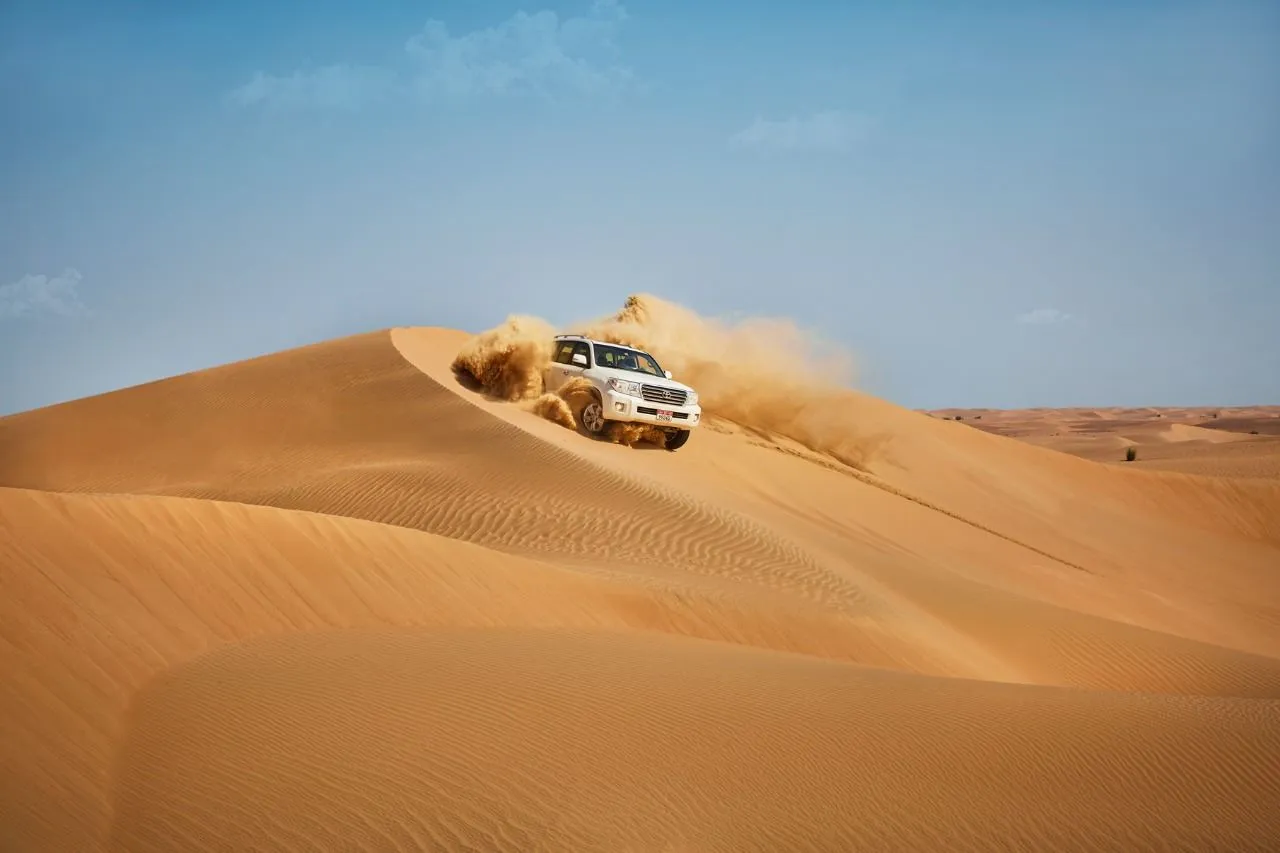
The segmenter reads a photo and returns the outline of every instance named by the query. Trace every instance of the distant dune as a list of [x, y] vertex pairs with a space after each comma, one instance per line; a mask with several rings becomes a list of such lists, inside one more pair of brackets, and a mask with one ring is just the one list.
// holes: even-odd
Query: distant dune
[[[948, 409], [929, 412], [936, 417], [959, 420], [980, 430], [1012, 437], [1095, 461], [1124, 462], [1134, 467], [1222, 477], [1280, 480], [1280, 406], [1247, 407], [1062, 409], [993, 410], [987, 409]], [[1135, 447], [1136, 459], [1126, 461], [1127, 448]]]
[[1280, 554], [1280, 479], [1266, 468], [1269, 410], [1032, 412], [915, 412], [839, 387], [840, 366], [826, 356], [788, 348], [785, 324], [722, 326], [647, 296], [589, 330], [644, 345], [702, 393], [710, 421], [676, 454], [634, 435], [598, 442], [574, 429], [571, 400], [547, 401], [537, 380], [550, 325], [520, 317], [480, 337], [440, 328], [398, 328], [327, 342], [0, 419], [0, 725], [0, 851], [404, 850], [727, 851], [754, 850], [1267, 850], [1280, 848]]

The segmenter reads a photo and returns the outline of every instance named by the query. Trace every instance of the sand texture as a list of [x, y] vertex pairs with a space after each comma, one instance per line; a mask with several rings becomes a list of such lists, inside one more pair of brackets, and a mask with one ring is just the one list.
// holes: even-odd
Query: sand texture
[[[594, 441], [575, 428], [575, 391], [545, 396], [539, 381], [553, 328], [523, 316], [479, 336], [442, 328], [399, 328], [330, 341], [0, 419], [0, 851], [595, 851], [1280, 850], [1280, 479], [1266, 469], [1269, 411], [1167, 412], [915, 412], [838, 386], [850, 369], [835, 352], [805, 351], [785, 323], [718, 324], [644, 296], [576, 330], [646, 346], [701, 393], [710, 420], [675, 454], [638, 431]], [[1139, 460], [1123, 463], [1124, 442], [1139, 442]]]

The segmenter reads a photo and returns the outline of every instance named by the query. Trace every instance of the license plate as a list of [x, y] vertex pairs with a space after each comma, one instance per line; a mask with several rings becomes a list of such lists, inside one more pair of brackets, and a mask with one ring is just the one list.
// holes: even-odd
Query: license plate
[[657, 419], [664, 421], [671, 421], [673, 417], [673, 412], [665, 410], [657, 410]]

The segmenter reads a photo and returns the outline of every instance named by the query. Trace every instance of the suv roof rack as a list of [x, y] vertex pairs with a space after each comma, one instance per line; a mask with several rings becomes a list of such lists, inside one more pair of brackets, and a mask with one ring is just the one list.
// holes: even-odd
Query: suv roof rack
[[609, 342], [574, 333], [558, 333], [553, 336], [553, 340], [579, 340], [591, 343], [598, 343], [607, 346], [615, 347], [635, 352], [648, 354], [645, 350], [627, 345]]
[[619, 347], [625, 349], [638, 349], [625, 344], [615, 343], [607, 341], [602, 339], [598, 339], [575, 333], [557, 333], [552, 338], [557, 340], [566, 339], [581, 340]]

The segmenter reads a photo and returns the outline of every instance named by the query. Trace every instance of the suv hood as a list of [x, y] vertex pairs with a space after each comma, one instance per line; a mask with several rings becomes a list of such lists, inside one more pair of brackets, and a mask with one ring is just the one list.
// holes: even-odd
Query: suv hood
[[636, 382], [648, 385], [676, 390], [682, 390], [689, 394], [695, 393], [695, 389], [687, 385], [674, 380], [649, 374], [606, 367], [597, 366], [598, 373], [605, 378], [616, 378], [620, 380]]

